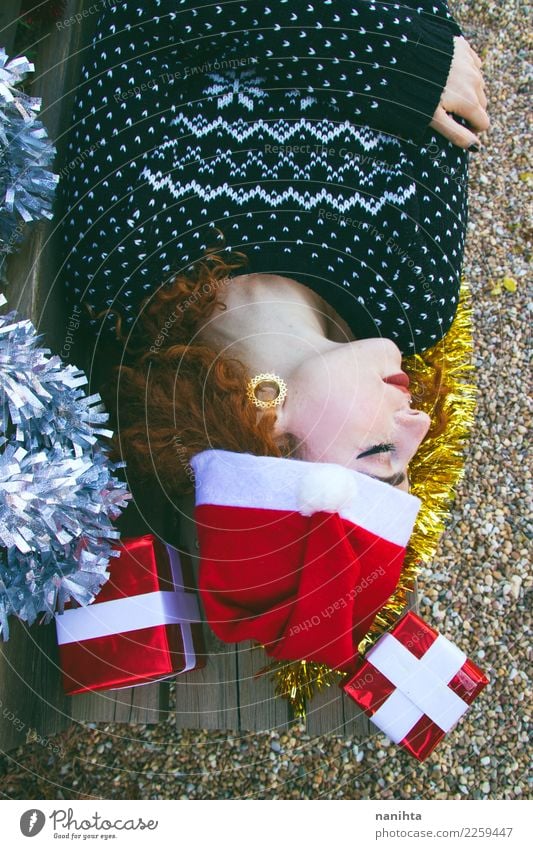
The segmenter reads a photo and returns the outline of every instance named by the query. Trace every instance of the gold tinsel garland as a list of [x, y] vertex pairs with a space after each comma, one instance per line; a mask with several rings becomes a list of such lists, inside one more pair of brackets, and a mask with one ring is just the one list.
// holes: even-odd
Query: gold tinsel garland
[[[410, 377], [414, 406], [428, 413], [432, 420], [430, 430], [409, 467], [410, 491], [421, 499], [422, 504], [408, 545], [400, 579], [395, 592], [376, 617], [370, 629], [358, 646], [362, 655], [398, 620], [408, 604], [408, 593], [413, 590], [417, 573], [421, 565], [430, 562], [434, 555], [447, 520], [457, 484], [464, 472], [464, 442], [474, 421], [475, 387], [472, 381], [472, 325], [469, 287], [463, 279], [458, 309], [452, 325], [445, 337], [429, 350], [404, 359], [403, 366]], [[295, 716], [305, 717], [305, 704], [314, 694], [346, 677], [346, 673], [309, 661], [274, 661], [255, 674], [254, 678], [271, 671], [277, 695], [288, 699]]]

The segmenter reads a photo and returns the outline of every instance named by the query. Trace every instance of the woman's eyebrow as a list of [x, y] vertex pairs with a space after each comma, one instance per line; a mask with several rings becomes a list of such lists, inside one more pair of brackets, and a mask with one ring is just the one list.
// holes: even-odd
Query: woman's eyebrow
[[405, 481], [406, 477], [405, 473], [401, 472], [387, 477], [382, 477], [374, 475], [368, 475], [371, 477], [385, 483], [395, 486], [397, 486], [401, 484]]

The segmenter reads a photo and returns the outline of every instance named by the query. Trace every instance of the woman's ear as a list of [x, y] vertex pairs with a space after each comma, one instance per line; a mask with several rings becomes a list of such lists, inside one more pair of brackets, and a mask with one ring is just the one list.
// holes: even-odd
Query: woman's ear
[[288, 432], [292, 431], [291, 405], [288, 394], [287, 394], [281, 403], [272, 409], [276, 416], [276, 420], [274, 428], [274, 435], [278, 437]]
[[286, 416], [283, 409], [284, 403], [277, 407], [269, 409], [257, 409], [256, 414], [256, 422], [259, 423], [265, 416], [274, 422], [272, 433], [275, 439], [280, 438], [287, 431]]
[[283, 414], [283, 405], [279, 405], [281, 406], [275, 409], [276, 420], [274, 425], [273, 434], [274, 438], [277, 439], [281, 438], [288, 430], [285, 423], [285, 417]]
[[300, 439], [291, 429], [286, 422], [286, 417], [279, 415], [280, 411], [276, 408], [277, 417], [273, 430], [273, 439], [279, 449], [285, 454], [288, 448], [291, 456], [295, 459], [299, 459], [303, 460], [307, 459], [305, 443], [304, 445]]

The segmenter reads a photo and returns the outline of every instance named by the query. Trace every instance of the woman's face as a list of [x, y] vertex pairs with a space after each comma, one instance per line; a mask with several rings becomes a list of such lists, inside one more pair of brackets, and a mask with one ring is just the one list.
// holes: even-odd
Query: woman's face
[[406, 386], [407, 378], [401, 371], [401, 352], [391, 340], [377, 338], [342, 344], [328, 352], [310, 357], [291, 374], [287, 394], [277, 426], [294, 433], [304, 444], [303, 460], [335, 463], [379, 478], [404, 490], [408, 490], [407, 465], [416, 452], [429, 427], [430, 421], [428, 414], [410, 408], [410, 396]]

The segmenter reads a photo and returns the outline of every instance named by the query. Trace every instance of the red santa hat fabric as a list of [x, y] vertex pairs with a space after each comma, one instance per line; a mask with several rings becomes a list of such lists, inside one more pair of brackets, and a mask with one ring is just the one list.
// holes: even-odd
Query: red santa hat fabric
[[194, 456], [190, 461], [196, 475], [195, 516], [200, 550], [199, 591], [207, 620], [214, 633], [224, 642], [259, 641], [271, 657], [282, 660], [311, 660], [350, 672], [357, 661], [357, 646], [379, 611], [393, 592], [399, 579], [407, 545], [420, 505], [420, 499], [373, 478], [338, 465], [209, 449]]

